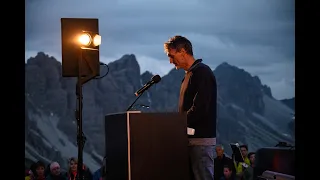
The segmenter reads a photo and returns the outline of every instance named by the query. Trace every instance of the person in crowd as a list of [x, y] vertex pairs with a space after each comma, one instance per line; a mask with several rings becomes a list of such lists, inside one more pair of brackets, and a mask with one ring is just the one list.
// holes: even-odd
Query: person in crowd
[[255, 164], [255, 154], [254, 152], [250, 152], [248, 155], [250, 161], [250, 165], [249, 167], [245, 169], [243, 176], [243, 179], [246, 180], [253, 180], [253, 172]]
[[30, 170], [29, 170], [27, 175], [25, 176], [25, 180], [33, 180], [34, 179], [34, 175], [32, 171]]
[[236, 162], [234, 159], [234, 164], [236, 168], [236, 174], [239, 179], [242, 179], [243, 177], [243, 173], [246, 168], [250, 166], [250, 161], [247, 155], [248, 155], [248, 146], [246, 145], [241, 145], [240, 147], [241, 153], [244, 159], [244, 162]]
[[67, 180], [67, 177], [61, 173], [61, 171], [59, 163], [55, 162], [52, 162], [49, 167], [50, 167], [50, 173], [47, 175], [46, 180]]
[[85, 176], [88, 180], [92, 180], [93, 179], [93, 175], [90, 169], [84, 164], [83, 163], [84, 174]]
[[26, 175], [25, 180], [33, 180], [34, 179], [34, 175], [36, 171], [36, 163], [32, 163], [34, 164], [31, 164], [29, 171], [28, 169], [28, 174]]
[[29, 173], [25, 176], [25, 180], [33, 180], [34, 178], [33, 174], [31, 170], [29, 170]]
[[[75, 180], [77, 179], [78, 171], [77, 173], [78, 169], [77, 170], [78, 166], [78, 159], [74, 157], [73, 157], [69, 159], [69, 168], [67, 173], [66, 174], [68, 180]], [[92, 175], [89, 169], [90, 168], [87, 168], [84, 164], [83, 167], [83, 174], [86, 180], [92, 180]]]
[[230, 165], [225, 165], [223, 169], [223, 177], [220, 178], [220, 180], [236, 180], [235, 173], [233, 171], [234, 167], [233, 169], [233, 164], [228, 164]]
[[25, 177], [29, 176], [31, 174], [31, 170], [29, 169], [28, 168], [25, 172]]
[[94, 172], [93, 176], [93, 180], [102, 180], [104, 176], [105, 178], [106, 174], [106, 157], [103, 158], [102, 167], [100, 168], [95, 172]]
[[233, 163], [232, 159], [228, 157], [224, 154], [224, 147], [221, 145], [216, 145], [216, 147], [215, 148], [217, 157], [215, 158], [214, 159], [214, 179], [216, 180], [220, 180], [224, 173], [224, 167], [227, 165], [232, 168], [232, 173], [236, 174], [235, 173], [236, 171], [234, 166]]
[[47, 177], [50, 173], [50, 167], [51, 163], [49, 163], [46, 168], [45, 171], [45, 177]]
[[35, 167], [35, 172], [33, 172], [33, 176], [34, 175], [32, 180], [45, 180], [45, 176], [44, 172], [45, 168], [45, 164], [41, 161], [39, 161], [35, 164], [34, 169]]

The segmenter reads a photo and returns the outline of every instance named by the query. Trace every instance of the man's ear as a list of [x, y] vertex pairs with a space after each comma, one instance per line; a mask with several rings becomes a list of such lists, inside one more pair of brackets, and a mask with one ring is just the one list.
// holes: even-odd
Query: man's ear
[[181, 53], [185, 54], [186, 52], [184, 48], [181, 48], [180, 51]]

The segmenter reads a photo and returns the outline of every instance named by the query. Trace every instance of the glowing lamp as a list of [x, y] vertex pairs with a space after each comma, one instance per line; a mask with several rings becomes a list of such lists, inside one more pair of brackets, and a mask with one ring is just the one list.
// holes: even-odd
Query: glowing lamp
[[85, 46], [89, 46], [91, 42], [91, 36], [87, 33], [83, 33], [83, 34], [79, 36], [78, 42], [82, 45]]
[[94, 46], [98, 46], [101, 45], [101, 39], [102, 39], [100, 35], [99, 36], [98, 34], [94, 36], [93, 43]]

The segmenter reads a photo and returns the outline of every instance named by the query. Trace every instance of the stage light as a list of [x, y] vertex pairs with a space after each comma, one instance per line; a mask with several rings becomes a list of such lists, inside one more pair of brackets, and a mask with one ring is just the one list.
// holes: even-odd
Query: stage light
[[[62, 58], [62, 77], [78, 77], [80, 73], [82, 77], [89, 77], [93, 76], [95, 77], [100, 75], [100, 68], [99, 51], [101, 42], [101, 38], [99, 32], [98, 19], [78, 18], [61, 18], [61, 36]], [[78, 63], [81, 62], [81, 65]]]
[[[95, 46], [92, 38], [99, 34], [98, 19], [82, 18], [61, 18], [61, 32], [62, 54], [62, 77], [76, 77], [77, 79], [76, 87], [77, 107], [76, 111], [77, 129], [78, 158], [78, 175], [79, 179], [83, 179], [83, 150], [85, 143], [86, 138], [83, 132], [83, 117], [83, 93], [82, 89], [84, 84], [91, 80], [100, 75], [99, 46]], [[101, 37], [100, 42], [101, 44]]]
[[81, 45], [85, 46], [89, 46], [91, 42], [91, 36], [87, 33], [83, 33], [83, 34], [79, 36], [78, 40]]
[[97, 34], [97, 35], [94, 36], [93, 43], [94, 46], [99, 46], [101, 43], [101, 36]]
[[101, 43], [101, 39], [102, 39], [100, 35], [96, 33], [87, 31], [83, 31], [80, 35], [78, 35], [77, 39], [77, 43], [80, 44], [82, 49], [89, 49], [93, 50], [97, 48]]

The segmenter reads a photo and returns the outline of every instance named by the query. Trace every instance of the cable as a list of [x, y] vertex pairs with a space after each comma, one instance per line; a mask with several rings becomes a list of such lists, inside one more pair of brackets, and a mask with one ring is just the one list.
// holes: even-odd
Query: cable
[[[100, 62], [100, 65], [106, 66], [108, 71], [107, 71], [105, 75], [98, 77], [92, 78], [95, 79], [101, 79], [107, 76], [109, 72], [109, 66], [106, 64], [102, 62]], [[89, 65], [86, 58], [84, 56], [83, 58], [87, 64], [88, 65]]]
[[96, 79], [101, 79], [107, 76], [109, 72], [109, 66], [107, 64], [100, 62], [100, 65], [102, 65], [107, 67], [107, 71], [106, 74], [100, 77], [93, 78]]

